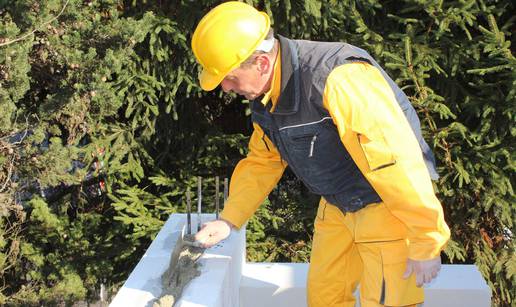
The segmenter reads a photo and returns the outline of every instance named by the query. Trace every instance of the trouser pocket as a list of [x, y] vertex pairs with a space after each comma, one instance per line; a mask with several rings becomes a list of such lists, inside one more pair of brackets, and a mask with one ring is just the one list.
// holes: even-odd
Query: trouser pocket
[[413, 274], [407, 279], [403, 279], [403, 275], [405, 271], [408, 254], [408, 246], [406, 240], [398, 240], [389, 242], [365, 243], [359, 244], [358, 249], [364, 265], [364, 272], [363, 277], [360, 283], [362, 306], [369, 306], [379, 305], [390, 306], [403, 306], [422, 303], [424, 299], [424, 289], [416, 286], [415, 274]]

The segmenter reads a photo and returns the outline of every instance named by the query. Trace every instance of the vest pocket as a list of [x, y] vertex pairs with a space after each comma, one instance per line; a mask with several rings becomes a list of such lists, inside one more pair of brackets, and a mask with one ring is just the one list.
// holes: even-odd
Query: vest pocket
[[297, 137], [292, 139], [293, 148], [297, 150], [299, 150], [307, 152], [307, 158], [312, 158], [314, 155], [314, 151], [315, 145], [318, 135], [316, 134], [309, 134], [311, 135], [300, 136], [302, 137]]
[[362, 134], [357, 133], [358, 141], [363, 151], [370, 169], [371, 171], [375, 171], [395, 164], [396, 162], [395, 158], [387, 144], [384, 138], [381, 134], [374, 137], [374, 139], [370, 139], [366, 136]]
[[291, 147], [296, 150], [300, 150], [306, 152], [308, 157], [311, 149], [313, 152], [313, 145], [314, 141], [317, 137], [317, 132], [311, 132], [306, 134], [293, 136], [290, 142], [289, 142]]
[[324, 122], [290, 127], [279, 131], [278, 139], [281, 139], [280, 150], [284, 150], [284, 155], [295, 174], [302, 179], [311, 192], [320, 195], [331, 195], [340, 193], [353, 184], [356, 178], [353, 172], [356, 167], [341, 142], [336, 129], [329, 120]]

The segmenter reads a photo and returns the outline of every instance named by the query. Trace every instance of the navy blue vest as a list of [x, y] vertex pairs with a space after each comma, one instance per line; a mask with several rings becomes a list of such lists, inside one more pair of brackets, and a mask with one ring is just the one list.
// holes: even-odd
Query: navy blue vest
[[[343, 212], [354, 212], [368, 205], [382, 200], [365, 178], [342, 143], [337, 130], [328, 112], [322, 105], [322, 95], [327, 76], [335, 67], [354, 61], [364, 61], [379, 67], [366, 52], [349, 44], [316, 42], [297, 40], [290, 40], [280, 36], [281, 60], [281, 93], [275, 109], [271, 113], [271, 105], [264, 106], [259, 99], [251, 103], [252, 120], [258, 124], [277, 148], [281, 156], [289, 165], [292, 170], [311, 192], [322, 196], [329, 202], [338, 206]], [[414, 110], [402, 92], [386, 74], [381, 70], [391, 86], [420, 143], [427, 166], [433, 178], [437, 177], [433, 155], [428, 146], [422, 139], [418, 120]]]

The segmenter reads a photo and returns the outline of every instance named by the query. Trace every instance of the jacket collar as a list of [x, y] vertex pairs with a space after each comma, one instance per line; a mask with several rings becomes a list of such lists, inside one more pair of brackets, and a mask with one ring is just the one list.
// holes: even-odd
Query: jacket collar
[[300, 81], [299, 66], [298, 51], [297, 47], [292, 40], [291, 40], [279, 35], [279, 39], [281, 51], [281, 82], [280, 95], [277, 104], [274, 109], [273, 114], [280, 115], [288, 115], [296, 113], [299, 109], [300, 97]]

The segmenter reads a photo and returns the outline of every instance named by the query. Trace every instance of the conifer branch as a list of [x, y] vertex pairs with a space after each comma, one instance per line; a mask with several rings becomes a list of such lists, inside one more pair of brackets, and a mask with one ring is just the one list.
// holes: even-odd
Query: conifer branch
[[63, 6], [61, 10], [57, 15], [46, 22], [43, 23], [39, 26], [35, 27], [36, 28], [32, 31], [23, 35], [22, 36], [15, 39], [6, 41], [7, 42], [0, 43], [0, 47], [1, 47], [23, 40], [33, 34], [44, 26], [49, 24], [60, 17], [60, 16], [64, 11], [69, 2], [69, 0], [67, 0], [65, 4]]
[[7, 176], [5, 181], [0, 189], [0, 193], [4, 191], [6, 189], [7, 185], [11, 180], [12, 172], [14, 164], [14, 157], [10, 162], [10, 163]]

